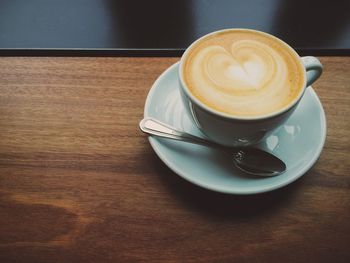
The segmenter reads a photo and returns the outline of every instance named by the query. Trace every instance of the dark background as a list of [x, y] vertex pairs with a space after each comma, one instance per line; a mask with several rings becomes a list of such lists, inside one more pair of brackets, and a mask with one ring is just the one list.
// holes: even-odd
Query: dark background
[[178, 0], [166, 1], [150, 0], [146, 1], [124, 0], [0, 0], [0, 55], [96, 55], [157, 56], [180, 55], [187, 46], [197, 38], [207, 33], [220, 29], [232, 27], [250, 28], [264, 31], [277, 36], [284, 40], [297, 50], [300, 54], [321, 55], [350, 55], [350, 1], [298, 0], [193, 0]]

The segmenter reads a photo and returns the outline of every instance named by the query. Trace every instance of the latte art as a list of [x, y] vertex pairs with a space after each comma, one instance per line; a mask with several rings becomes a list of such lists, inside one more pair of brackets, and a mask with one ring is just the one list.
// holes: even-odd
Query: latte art
[[248, 31], [229, 32], [227, 33], [214, 35], [202, 40], [192, 48], [185, 62], [184, 73], [185, 81], [191, 91], [201, 102], [214, 109], [231, 115], [250, 116], [269, 114], [282, 108], [296, 98], [301, 90], [303, 83], [300, 72], [303, 70], [292, 53], [280, 43], [269, 37]]
[[[223, 87], [227, 92], [242, 91], [247, 91], [251, 90], [255, 91], [260, 89], [275, 78], [283, 79], [286, 74], [287, 68], [282, 59], [273, 49], [264, 44], [263, 44], [256, 41], [245, 40], [232, 44], [230, 52], [226, 51], [223, 47], [217, 45], [208, 47], [199, 52], [198, 67], [195, 71], [204, 73], [204, 81], [209, 81], [208, 85], [214, 84], [218, 88]], [[284, 75], [284, 76], [276, 75], [279, 73]], [[199, 58], [203, 55], [203, 59]]]

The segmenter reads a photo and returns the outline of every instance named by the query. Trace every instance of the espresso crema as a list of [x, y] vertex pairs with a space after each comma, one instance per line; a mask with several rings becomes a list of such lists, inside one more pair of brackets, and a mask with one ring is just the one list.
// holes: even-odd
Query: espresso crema
[[305, 79], [305, 70], [297, 54], [288, 46], [273, 36], [255, 31], [249, 30], [232, 29], [209, 35], [196, 42], [187, 52], [184, 58], [182, 72], [184, 81], [190, 92], [201, 102], [214, 110], [234, 116], [253, 117], [266, 115], [276, 112], [285, 107], [295, 100], [303, 90]]

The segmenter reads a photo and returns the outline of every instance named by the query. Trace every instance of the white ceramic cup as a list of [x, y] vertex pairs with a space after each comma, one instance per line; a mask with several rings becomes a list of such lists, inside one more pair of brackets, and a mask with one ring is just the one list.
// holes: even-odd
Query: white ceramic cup
[[183, 70], [184, 62], [191, 49], [196, 43], [209, 35], [224, 31], [237, 30], [243, 29], [225, 29], [211, 33], [200, 38], [191, 44], [184, 53], [180, 61], [179, 72], [180, 93], [183, 103], [188, 114], [197, 127], [211, 140], [220, 144], [228, 146], [235, 146], [240, 147], [252, 145], [257, 143], [274, 130], [282, 125], [296, 108], [304, 93], [307, 87], [316, 81], [322, 73], [323, 68], [321, 62], [316, 58], [311, 56], [301, 57], [287, 44], [281, 40], [267, 33], [249, 29], [244, 29], [265, 34], [285, 44], [291, 51], [295, 53], [300, 62], [304, 67], [304, 78], [303, 90], [298, 97], [293, 100], [290, 104], [276, 112], [259, 117], [234, 117], [211, 108], [204, 104], [193, 95], [187, 86], [184, 80], [184, 74]]

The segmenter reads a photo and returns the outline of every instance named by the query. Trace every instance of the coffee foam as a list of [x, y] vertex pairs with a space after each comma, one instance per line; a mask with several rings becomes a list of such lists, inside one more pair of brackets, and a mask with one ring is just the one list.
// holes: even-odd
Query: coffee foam
[[184, 81], [194, 96], [209, 107], [221, 112], [236, 116], [260, 116], [275, 112], [292, 102], [301, 92], [304, 82], [304, 70], [298, 58], [286, 45], [272, 37], [255, 31], [243, 30], [232, 30], [210, 35], [199, 41], [191, 48], [186, 56], [183, 69]]

